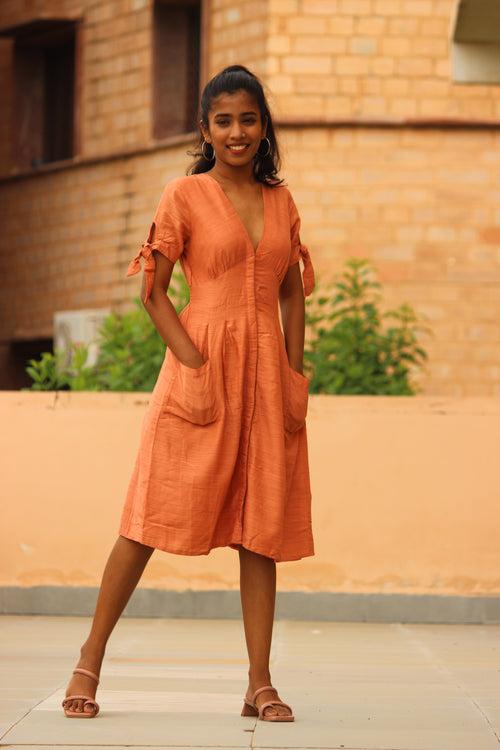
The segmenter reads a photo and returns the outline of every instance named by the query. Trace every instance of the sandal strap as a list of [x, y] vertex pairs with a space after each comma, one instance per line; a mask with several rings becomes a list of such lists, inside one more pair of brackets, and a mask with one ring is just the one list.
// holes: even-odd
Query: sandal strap
[[280, 705], [285, 707], [289, 710], [291, 715], [293, 715], [293, 711], [289, 705], [279, 700], [270, 700], [261, 704], [260, 709], [261, 714], [263, 714], [266, 707], [276, 705]]
[[91, 701], [93, 700], [90, 696], [86, 695], [78, 695], [74, 694], [76, 695], [72, 695], [66, 696], [63, 700], [63, 704], [69, 701], [71, 701], [77, 699], [84, 699], [87, 701]]
[[90, 704], [94, 706], [97, 712], [98, 710], [99, 712], [99, 704], [93, 699], [88, 698], [84, 703], [84, 707], [88, 704]]
[[89, 696], [83, 695], [73, 695], [65, 697], [62, 702], [61, 707], [66, 708], [68, 702], [72, 702], [72, 700], [77, 699], [84, 699], [84, 707], [89, 704], [93, 706], [95, 710], [95, 713], [98, 713], [100, 709], [99, 704], [93, 699]]
[[271, 685], [266, 685], [268, 686], [263, 686], [257, 689], [254, 693], [252, 698], [252, 702], [255, 704], [256, 697], [262, 692], [266, 690], [277, 690]]
[[99, 684], [99, 676], [89, 670], [82, 668], [75, 668], [72, 673], [79, 673], [83, 674], [92, 678]]

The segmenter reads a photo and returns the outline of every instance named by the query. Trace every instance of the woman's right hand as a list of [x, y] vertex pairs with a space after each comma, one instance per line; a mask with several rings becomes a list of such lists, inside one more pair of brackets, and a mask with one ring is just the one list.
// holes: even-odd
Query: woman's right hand
[[186, 366], [193, 369], [197, 369], [203, 365], [204, 364], [206, 360], [204, 360], [202, 356], [198, 351], [197, 356], [196, 356], [192, 358], [188, 361], [182, 363]]

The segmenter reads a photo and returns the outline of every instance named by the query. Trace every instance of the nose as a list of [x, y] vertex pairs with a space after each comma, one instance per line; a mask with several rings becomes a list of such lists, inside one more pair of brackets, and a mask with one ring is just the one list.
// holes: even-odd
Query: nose
[[232, 126], [230, 130], [230, 139], [236, 141], [238, 141], [244, 134], [243, 128], [242, 128], [241, 124], [237, 121], [235, 121]]

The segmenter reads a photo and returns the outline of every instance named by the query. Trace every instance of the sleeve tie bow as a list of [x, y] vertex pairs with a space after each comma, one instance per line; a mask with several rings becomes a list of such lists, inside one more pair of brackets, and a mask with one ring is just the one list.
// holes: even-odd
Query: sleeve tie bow
[[141, 255], [144, 259], [144, 271], [146, 275], [146, 290], [144, 300], [144, 304], [150, 296], [152, 289], [156, 264], [152, 252], [154, 248], [153, 243], [146, 241], [142, 245], [139, 251], [129, 264], [126, 274], [126, 276], [131, 276], [138, 273], [141, 269], [141, 265], [140, 261]]

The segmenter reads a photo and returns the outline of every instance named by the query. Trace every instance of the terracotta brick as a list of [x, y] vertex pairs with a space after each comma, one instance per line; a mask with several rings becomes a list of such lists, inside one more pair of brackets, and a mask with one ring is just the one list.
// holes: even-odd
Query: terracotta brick
[[298, 15], [287, 19], [287, 30], [290, 35], [305, 35], [318, 34], [319, 36], [323, 35], [328, 18], [310, 17]]
[[[446, 20], [441, 20], [437, 18], [421, 18], [419, 25], [421, 35], [427, 37], [435, 37], [448, 38], [449, 29], [451, 16], [448, 16]], [[439, 6], [439, 3], [435, 4]]]
[[412, 39], [411, 46], [412, 50], [412, 54], [435, 57], [443, 57], [449, 54], [449, 41], [445, 38], [428, 38], [419, 36]]
[[[495, 245], [500, 245], [500, 226], [489, 226], [482, 229], [480, 234], [480, 238], [481, 242], [488, 243]], [[495, 260], [496, 263], [496, 257]]]
[[372, 77], [374, 78], [365, 78], [361, 79], [360, 91], [364, 94], [380, 94], [382, 91], [382, 80], [379, 78]]
[[[292, 41], [290, 37], [286, 35], [273, 35], [275, 36], [270, 36], [267, 42], [267, 49], [269, 54], [285, 54], [290, 52], [292, 47]], [[295, 47], [293, 51], [303, 52], [303, 49], [296, 49]]]
[[210, 22], [213, 29], [217, 30], [223, 27], [224, 21], [224, 15], [222, 10], [214, 8], [211, 14], [210, 18]]
[[386, 56], [403, 57], [407, 57], [411, 51], [411, 42], [410, 38], [405, 38], [401, 37], [397, 38], [388, 37], [382, 39], [380, 48], [382, 54]]
[[436, 77], [440, 78], [444, 78], [450, 81], [451, 75], [451, 64], [449, 59], [445, 59], [441, 60], [435, 60], [432, 71]]
[[354, 31], [354, 19], [351, 17], [346, 17], [336, 16], [336, 17], [329, 19], [329, 25], [328, 27], [331, 34], [338, 36], [346, 36], [351, 37]]
[[385, 35], [387, 26], [387, 19], [380, 17], [376, 17], [372, 15], [368, 15], [363, 17], [357, 17], [355, 20], [355, 33], [361, 35], [367, 35], [369, 36], [380, 37]]
[[302, 0], [301, 7], [302, 12], [306, 15], [316, 15], [327, 16], [337, 14], [340, 9], [340, 4], [339, 0]]
[[415, 81], [413, 85], [415, 93], [422, 96], [430, 97], [444, 97], [448, 95], [450, 87], [450, 82], [442, 80], [437, 80], [433, 78], [422, 78]]
[[338, 87], [339, 93], [344, 94], [358, 94], [361, 89], [361, 83], [362, 79], [355, 77], [351, 77], [343, 76], [338, 78]]
[[279, 74], [269, 75], [269, 85], [270, 89], [278, 95], [282, 94], [291, 93], [294, 91], [294, 80], [293, 76], [289, 75]]
[[378, 260], [379, 259], [395, 261], [401, 261], [407, 263], [413, 261], [414, 255], [412, 248], [405, 245], [388, 245], [380, 244], [382, 245], [373, 251], [373, 257]]
[[352, 116], [352, 101], [349, 97], [343, 96], [332, 96], [327, 98], [325, 112], [327, 116], [336, 118]]
[[241, 21], [241, 13], [242, 9], [238, 5], [238, 3], [234, 3], [232, 6], [230, 3], [222, 3], [219, 11], [222, 21], [222, 27], [225, 27], [237, 21]]
[[390, 18], [387, 21], [387, 36], [406, 37], [411, 37], [417, 33], [420, 25], [419, 18], [402, 17]]
[[328, 74], [331, 72], [332, 62], [331, 58], [323, 55], [290, 55], [282, 60], [281, 70], [285, 73], [315, 73], [319, 75], [324, 74]]
[[455, 231], [453, 227], [445, 226], [428, 226], [424, 234], [425, 239], [431, 242], [450, 243], [454, 242], [456, 239]]
[[418, 112], [418, 100], [408, 97], [399, 97], [389, 102], [389, 106], [388, 111], [391, 116], [396, 116], [401, 118], [412, 117], [416, 116]]
[[334, 61], [334, 70], [337, 75], [362, 75], [368, 73], [370, 69], [370, 62], [367, 58], [362, 58], [352, 55], [339, 55]]
[[292, 14], [297, 14], [299, 10], [299, 4], [298, 0], [269, 0], [269, 13], [275, 15], [279, 15], [288, 16]]
[[349, 46], [349, 52], [353, 54], [370, 55], [377, 54], [379, 47], [378, 40], [374, 38], [355, 36], [350, 39]]
[[348, 16], [368, 16], [371, 11], [371, 0], [339, 0], [338, 11], [340, 14]]
[[434, 15], [434, 11], [433, 4], [432, 0], [405, 0], [404, 4], [405, 10], [408, 16], [420, 16], [429, 17]]
[[493, 121], [495, 116], [495, 102], [488, 99], [479, 98], [475, 99], [472, 98], [464, 102], [464, 116], [466, 112], [471, 119], [489, 121]]
[[373, 0], [372, 7], [372, 11], [374, 14], [386, 17], [399, 16], [403, 14], [406, 0]]
[[287, 97], [284, 103], [285, 111], [289, 117], [298, 117], [299, 113], [305, 111], [300, 109], [300, 101], [305, 102], [309, 106], [304, 110], [307, 112], [319, 112], [319, 117], [326, 117], [326, 104], [330, 98], [318, 95], [302, 93], [303, 94]]
[[398, 59], [396, 66], [396, 71], [401, 75], [410, 77], [415, 76], [427, 76], [431, 74], [433, 70], [433, 63], [432, 59], [424, 57], [415, 57], [413, 58]]
[[396, 66], [395, 60], [390, 57], [375, 57], [370, 61], [371, 65], [371, 72], [376, 75], [381, 77], [390, 76], [394, 74]]
[[369, 115], [374, 116], [384, 117], [387, 110], [387, 100], [383, 97], [365, 96], [360, 98], [360, 106], [365, 116]]
[[328, 53], [329, 54], [343, 54], [347, 52], [348, 44], [347, 38], [343, 37], [338, 37], [326, 35], [321, 37], [315, 36], [299, 36], [291, 39], [292, 49], [293, 53], [318, 54]]
[[337, 86], [335, 80], [329, 76], [319, 77], [321, 76], [297, 76], [296, 80], [295, 91], [297, 94], [303, 93], [326, 94], [330, 95], [337, 92]]

